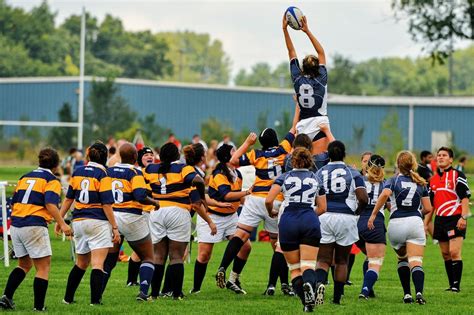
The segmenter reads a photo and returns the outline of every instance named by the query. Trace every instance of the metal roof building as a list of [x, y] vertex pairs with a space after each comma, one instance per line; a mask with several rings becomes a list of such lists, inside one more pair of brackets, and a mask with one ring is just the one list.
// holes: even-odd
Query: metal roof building
[[[211, 117], [217, 118], [237, 131], [245, 127], [255, 131], [259, 112], [268, 111], [268, 121], [272, 124], [280, 119], [283, 111], [293, 112], [292, 90], [235, 87], [127, 79], [115, 79], [121, 94], [128, 102], [133, 110], [142, 116], [155, 112], [158, 123], [162, 126], [171, 128], [179, 138], [189, 138], [196, 133], [200, 133], [200, 123]], [[363, 129], [363, 135], [358, 144], [361, 150], [372, 149], [379, 140], [381, 122], [391, 110], [398, 112], [400, 130], [404, 138], [405, 146], [416, 150], [429, 149], [437, 145], [437, 137], [452, 137], [455, 145], [460, 148], [474, 154], [474, 141], [470, 124], [474, 122], [474, 97], [377, 97], [330, 95], [328, 109], [332, 131], [337, 138], [348, 143], [355, 143], [354, 129]], [[40, 77], [38, 78], [14, 78], [0, 79], [0, 125], [26, 118], [32, 121], [56, 121], [58, 111], [64, 102], [69, 102], [77, 113], [77, 105], [78, 77]], [[92, 77], [85, 77], [85, 100], [91, 88]], [[7, 134], [19, 127], [6, 127]]]

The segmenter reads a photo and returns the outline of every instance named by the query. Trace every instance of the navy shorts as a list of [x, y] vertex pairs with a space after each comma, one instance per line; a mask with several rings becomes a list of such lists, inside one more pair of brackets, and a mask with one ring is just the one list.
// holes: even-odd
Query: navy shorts
[[285, 210], [280, 219], [279, 226], [279, 240], [280, 246], [283, 251], [290, 251], [297, 250], [301, 244], [317, 247], [319, 246], [321, 235], [319, 219], [313, 209], [309, 208], [309, 209]]
[[375, 244], [386, 244], [386, 229], [384, 220], [384, 216], [380, 213], [378, 213], [374, 222], [375, 229], [369, 230], [367, 225], [370, 217], [369, 215], [361, 215], [359, 218], [358, 223], [359, 241], [356, 243], [361, 246], [366, 243]]

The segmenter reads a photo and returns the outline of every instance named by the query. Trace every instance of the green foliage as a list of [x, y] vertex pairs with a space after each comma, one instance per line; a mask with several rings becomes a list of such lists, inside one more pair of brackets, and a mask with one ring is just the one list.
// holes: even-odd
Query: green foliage
[[173, 132], [170, 128], [166, 128], [161, 126], [155, 121], [156, 117], [154, 113], [138, 119], [139, 126], [146, 145], [153, 146], [160, 146], [166, 142], [168, 138], [168, 135]]
[[[53, 127], [50, 132], [48, 142], [51, 146], [57, 149], [61, 149], [65, 151], [69, 149], [73, 143], [77, 143], [76, 130], [75, 128], [63, 127]], [[72, 111], [72, 106], [68, 103], [64, 103], [58, 112], [58, 120], [61, 122], [71, 122], [75, 121]]]
[[279, 138], [280, 141], [285, 137], [291, 128], [292, 126], [293, 120], [293, 116], [291, 112], [286, 110], [284, 110], [281, 114], [280, 118], [276, 121], [276, 124], [275, 129]]
[[432, 55], [434, 61], [443, 62], [446, 57], [451, 53], [451, 41], [459, 39], [474, 39], [474, 1], [470, 0], [453, 0], [449, 1], [443, 0], [392, 0], [392, 7], [397, 17], [408, 18], [409, 31], [415, 41], [424, 43], [424, 49]]
[[379, 141], [375, 148], [375, 152], [380, 155], [384, 157], [389, 164], [393, 165], [395, 159], [398, 152], [404, 149], [404, 139], [401, 131], [399, 125], [399, 118], [398, 113], [395, 108], [391, 108], [383, 120], [380, 125], [380, 132]]
[[210, 143], [211, 140], [217, 140], [222, 139], [223, 135], [227, 135], [233, 138], [234, 134], [234, 130], [228, 125], [224, 123], [220, 120], [214, 117], [210, 117], [209, 119], [201, 123], [201, 137], [206, 143]]
[[256, 64], [252, 67], [251, 71], [247, 73], [247, 71], [243, 69], [239, 71], [234, 79], [235, 85], [246, 86], [273, 87], [276, 88], [291, 88], [291, 82], [289, 74], [289, 66], [288, 62], [283, 62], [279, 64], [276, 68], [272, 70], [270, 64], [263, 62], [261, 62]]
[[361, 77], [359, 73], [360, 70], [356, 67], [356, 63], [345, 57], [338, 54], [333, 57], [332, 66], [330, 72], [328, 76], [328, 85], [331, 92], [337, 94], [357, 95], [361, 94]]

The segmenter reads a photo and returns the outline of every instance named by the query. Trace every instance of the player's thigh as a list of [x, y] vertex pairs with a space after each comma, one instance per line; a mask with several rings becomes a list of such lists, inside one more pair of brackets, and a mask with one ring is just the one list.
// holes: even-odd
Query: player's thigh
[[309, 261], [314, 262], [314, 268], [315, 266], [319, 248], [318, 247], [309, 245], [302, 244], [299, 246], [300, 250], [300, 260], [303, 261]]
[[34, 265], [36, 270], [36, 274], [35, 277], [36, 277], [47, 280], [49, 275], [51, 264], [51, 256], [48, 256], [44, 257], [32, 259]]
[[130, 246], [134, 251], [140, 258], [140, 260], [150, 261], [153, 260], [153, 246], [150, 235], [148, 233], [143, 239], [134, 241], [130, 241], [128, 242]]
[[197, 258], [200, 263], [207, 263], [210, 259], [212, 255], [214, 244], [215, 243], [207, 243], [199, 242], [198, 245], [198, 258]]
[[90, 255], [91, 259], [91, 265], [92, 269], [98, 269], [103, 270], [104, 262], [107, 256], [108, 252], [108, 248], [98, 248], [92, 250]]
[[169, 239], [165, 237], [166, 238], [164, 238], [158, 242], [153, 244], [154, 258], [155, 265], [156, 264], [161, 264], [161, 265], [165, 264], [166, 260], [168, 256], [169, 248]]
[[183, 262], [183, 258], [187, 248], [188, 242], [183, 242], [170, 240], [169, 243], [169, 252], [170, 264], [177, 263], [181, 263]]
[[334, 252], [334, 259], [336, 264], [339, 265], [344, 265], [348, 263], [349, 256], [352, 246], [353, 245], [344, 246], [336, 244]]
[[368, 258], [381, 258], [385, 256], [386, 245], [382, 243], [377, 244], [367, 243], [366, 242], [365, 246]]
[[456, 237], [449, 240], [449, 252], [452, 260], [459, 260], [461, 259], [461, 255], [463, 243], [463, 237]]

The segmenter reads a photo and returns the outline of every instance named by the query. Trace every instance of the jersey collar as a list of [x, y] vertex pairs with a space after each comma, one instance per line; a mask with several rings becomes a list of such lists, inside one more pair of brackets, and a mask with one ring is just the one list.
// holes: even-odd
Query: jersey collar
[[135, 166], [131, 164], [125, 163], [117, 163], [113, 166], [115, 167], [130, 168], [134, 168]]
[[89, 166], [96, 167], [101, 169], [105, 171], [106, 171], [106, 168], [102, 165], [95, 162], [90, 162], [86, 165]]
[[328, 165], [344, 165], [346, 164], [342, 161], [337, 161], [333, 162], [329, 162]]
[[439, 167], [438, 170], [438, 174], [440, 177], [444, 174], [442, 173], [447, 173], [453, 169], [452, 166], [450, 166], [444, 171], [442, 171]]
[[305, 168], [294, 168], [293, 171], [309, 171], [309, 169]]
[[53, 175], [54, 175], [52, 171], [49, 169], [44, 168], [40, 167], [39, 167], [36, 169], [48, 172]]

